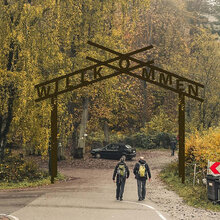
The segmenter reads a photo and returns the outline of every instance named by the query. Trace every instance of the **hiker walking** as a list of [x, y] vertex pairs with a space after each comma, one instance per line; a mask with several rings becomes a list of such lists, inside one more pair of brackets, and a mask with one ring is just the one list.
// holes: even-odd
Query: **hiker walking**
[[171, 151], [171, 156], [174, 156], [174, 153], [176, 149], [177, 140], [174, 138], [173, 137], [170, 143]]
[[120, 161], [116, 166], [114, 170], [113, 177], [113, 182], [115, 182], [115, 176], [116, 178], [116, 199], [122, 201], [123, 199], [123, 195], [126, 179], [127, 178], [129, 178], [129, 170], [125, 162], [125, 157], [122, 157], [120, 160]]
[[149, 176], [149, 182], [151, 178], [151, 175], [150, 170], [148, 165], [144, 159], [144, 157], [140, 157], [140, 158], [137, 164], [136, 162], [134, 169], [133, 170], [134, 175], [137, 180], [138, 196], [138, 201], [141, 201], [145, 199], [146, 193], [146, 181]]

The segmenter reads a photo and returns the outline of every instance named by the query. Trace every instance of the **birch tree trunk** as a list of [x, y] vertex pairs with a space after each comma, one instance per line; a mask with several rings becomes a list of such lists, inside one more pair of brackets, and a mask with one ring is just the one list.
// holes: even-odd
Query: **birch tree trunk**
[[87, 124], [88, 118], [88, 111], [89, 101], [89, 97], [83, 97], [83, 110], [81, 119], [79, 135], [78, 144], [78, 148], [82, 148], [83, 150], [83, 155], [85, 152], [85, 144], [86, 136], [85, 136]]
[[78, 135], [77, 131], [78, 125], [76, 126], [74, 126], [74, 130], [72, 134], [72, 138], [71, 136], [72, 140], [71, 143], [71, 154], [73, 157], [76, 151], [76, 149], [78, 145]]
[[105, 141], [104, 145], [110, 144], [109, 143], [109, 128], [108, 121], [106, 120], [104, 120], [104, 133]]

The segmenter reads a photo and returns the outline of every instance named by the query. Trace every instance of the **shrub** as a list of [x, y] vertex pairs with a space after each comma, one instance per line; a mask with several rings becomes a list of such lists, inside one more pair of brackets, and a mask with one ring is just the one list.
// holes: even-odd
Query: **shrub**
[[195, 163], [202, 169], [206, 169], [208, 162], [208, 161], [219, 162], [220, 160], [220, 128], [216, 128], [214, 129], [210, 128], [209, 130], [201, 132], [202, 133], [195, 132], [197, 133], [193, 134], [186, 139], [186, 161], [188, 164]]
[[16, 156], [8, 155], [7, 155], [3, 161], [3, 162], [0, 163], [0, 182], [20, 182], [25, 180], [29, 180], [33, 181], [34, 180], [43, 178], [48, 176], [48, 174], [44, 171], [39, 170], [38, 166], [33, 162], [35, 161], [24, 161], [24, 160], [21, 156], [17, 155]]
[[147, 135], [144, 133], [137, 133], [129, 137], [127, 137], [122, 141], [127, 144], [128, 144], [137, 148], [151, 149], [160, 148], [160, 147], [165, 148], [169, 148], [170, 143], [170, 139], [174, 136], [171, 134], [161, 132], [163, 133], [159, 133], [148, 135]]
[[193, 171], [192, 169], [194, 164], [196, 164], [197, 170], [196, 177], [200, 182], [201, 183], [203, 178], [205, 178], [207, 171], [208, 160], [209, 161], [216, 162], [220, 162], [220, 128], [216, 128], [214, 129], [210, 128], [209, 130], [201, 132], [201, 133], [196, 132], [196, 133], [189, 136], [186, 140], [185, 148], [186, 156], [186, 174], [192, 177], [193, 175]]
[[168, 114], [161, 108], [159, 108], [159, 112], [152, 117], [150, 122], [147, 122], [143, 128], [141, 128], [141, 132], [143, 132], [146, 134], [157, 134], [162, 132], [163, 133], [168, 133], [170, 132], [175, 133], [177, 132], [176, 127], [177, 129], [177, 122], [168, 116]]
[[169, 148], [171, 139], [175, 137], [175, 135], [169, 133], [161, 132], [162, 133], [158, 133], [156, 136], [156, 141], [159, 146], [163, 148], [167, 148], [165, 149]]
[[96, 148], [104, 147], [103, 146], [104, 138], [104, 134], [103, 134], [99, 132], [94, 132], [89, 135], [88, 136], [86, 142], [87, 145], [91, 147], [91, 149]]
[[[174, 135], [169, 133], [163, 132], [156, 132], [149, 134], [144, 133], [146, 132], [141, 132], [135, 133], [129, 136], [124, 135], [118, 132], [119, 133], [113, 134], [111, 135], [110, 139], [110, 143], [123, 143], [128, 144], [136, 148], [150, 149], [161, 148], [169, 148], [171, 138], [175, 137]], [[104, 141], [104, 136], [99, 134], [100, 133], [93, 133], [88, 139], [87, 144], [93, 148], [103, 147], [106, 143]]]

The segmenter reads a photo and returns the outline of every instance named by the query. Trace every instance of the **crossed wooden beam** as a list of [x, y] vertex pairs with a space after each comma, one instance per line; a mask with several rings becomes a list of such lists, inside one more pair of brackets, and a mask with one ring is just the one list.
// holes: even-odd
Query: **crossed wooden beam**
[[[35, 86], [37, 90], [38, 96], [36, 100], [38, 102], [49, 98], [56, 97], [61, 94], [77, 89], [84, 86], [87, 86], [96, 82], [116, 76], [124, 73], [129, 75], [149, 82], [156, 85], [172, 91], [176, 93], [183, 93], [184, 95], [202, 102], [203, 98], [199, 97], [199, 88], [204, 88], [204, 86], [199, 83], [173, 73], [169, 72], [158, 67], [151, 65], [155, 62], [153, 61], [144, 62], [131, 56], [136, 54], [153, 48], [153, 46], [148, 46], [132, 52], [123, 54], [98, 44], [88, 41], [88, 45], [89, 44], [96, 47], [111, 53], [118, 56], [114, 58], [104, 61], [100, 61], [96, 59], [90, 57], [86, 57], [87, 59], [96, 63], [96, 64], [74, 72], [46, 81]], [[116, 71], [114, 72], [103, 76], [101, 72], [102, 68], [101, 66], [105, 66]], [[142, 69], [142, 73], [141, 75], [131, 72], [142, 67], [147, 67]], [[87, 73], [93, 69], [93, 80], [91, 77], [87, 77], [92, 73]], [[130, 67], [131, 61], [137, 63], [137, 65]], [[72, 78], [74, 77], [80, 75], [80, 81]], [[119, 61], [118, 66], [112, 65], [115, 61]]]
[[[52, 106], [51, 115], [51, 182], [54, 183], [54, 178], [57, 174], [57, 96], [64, 93], [83, 87], [93, 84], [93, 83], [119, 75], [123, 73], [140, 79], [172, 91], [179, 94], [179, 100], [178, 104], [179, 110], [179, 176], [182, 177], [183, 184], [185, 180], [185, 96], [192, 98], [201, 102], [205, 101], [201, 96], [201, 88], [204, 88], [204, 85], [186, 78], [162, 69], [153, 65], [154, 61], [143, 62], [131, 56], [146, 51], [153, 48], [152, 45], [127, 53], [123, 54], [103, 46], [90, 41], [88, 41], [88, 44], [95, 47], [116, 55], [116, 57], [103, 61], [98, 60], [90, 57], [86, 57], [87, 59], [96, 63], [96, 64], [90, 66], [80, 70], [52, 79], [36, 85], [35, 87], [37, 91], [38, 97], [35, 101], [37, 102], [45, 100], [50, 98]], [[108, 74], [102, 72], [102, 66], [108, 67], [116, 72]], [[142, 67], [142, 73], [140, 74], [133, 71]], [[117, 65], [114, 64], [118, 61]]]
[[[96, 82], [116, 76], [121, 74], [126, 71], [127, 72], [137, 69], [141, 67], [146, 66], [153, 63], [153, 61], [145, 62], [143, 62], [129, 56], [151, 49], [154, 46], [149, 46], [129, 53], [123, 54], [119, 53], [108, 48], [104, 49], [107, 51], [113, 51], [113, 53], [118, 55], [119, 56], [114, 58], [103, 62], [101, 61], [97, 61], [97, 64], [93, 65], [77, 71], [44, 82], [37, 85], [34, 87], [37, 89], [38, 97], [35, 101], [38, 102], [49, 98], [56, 97], [56, 96], [76, 89], [85, 86], [87, 86]], [[100, 66], [104, 66], [104, 65], [109, 67], [111, 66], [116, 72], [103, 76], [101, 74], [101, 68]], [[135, 60], [139, 64], [131, 68], [124, 68], [121, 63], [125, 60], [128, 66], [129, 62], [130, 64], [129, 59], [134, 61]], [[78, 75], [80, 74], [80, 82], [76, 85], [70, 85], [70, 78]], [[92, 79], [86, 78], [86, 75], [89, 70], [93, 70], [93, 72], [94, 78]], [[119, 64], [120, 68], [115, 67], [109, 64], [118, 60], [119, 60]], [[59, 85], [64, 79], [65, 81], [65, 87], [60, 90]], [[93, 45], [97, 45], [97, 47], [103, 47], [100, 45], [96, 44], [89, 41], [88, 44]], [[93, 59], [88, 57], [89, 60]], [[100, 67], [99, 69], [96, 68]]]

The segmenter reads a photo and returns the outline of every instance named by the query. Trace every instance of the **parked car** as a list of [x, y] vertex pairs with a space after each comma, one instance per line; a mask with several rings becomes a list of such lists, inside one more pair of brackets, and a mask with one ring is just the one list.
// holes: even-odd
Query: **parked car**
[[132, 148], [130, 145], [124, 144], [118, 144], [112, 143], [114, 144], [109, 144], [103, 148], [92, 149], [91, 152], [92, 156], [93, 156], [96, 158], [102, 158], [115, 159], [119, 159], [123, 156], [125, 156], [127, 160], [131, 159], [136, 156], [136, 149]]

